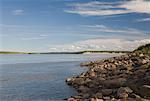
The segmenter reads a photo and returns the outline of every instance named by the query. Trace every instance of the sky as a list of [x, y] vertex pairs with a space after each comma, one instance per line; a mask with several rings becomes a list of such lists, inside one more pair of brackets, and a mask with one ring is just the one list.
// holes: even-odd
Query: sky
[[94, 50], [133, 50], [139, 46], [143, 44], [150, 43], [150, 0], [0, 0], [0, 51], [18, 51], [35, 52], [68, 51]]

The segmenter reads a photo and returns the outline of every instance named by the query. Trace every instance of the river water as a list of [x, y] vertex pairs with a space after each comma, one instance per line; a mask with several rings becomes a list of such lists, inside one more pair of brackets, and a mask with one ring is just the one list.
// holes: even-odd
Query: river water
[[120, 55], [118, 54], [17, 54], [19, 55], [14, 54], [10, 55], [6, 54], [7, 55], [0, 55], [0, 101], [61, 101], [65, 98], [72, 95], [76, 94], [76, 91], [71, 87], [66, 84], [65, 81], [66, 78], [78, 75], [82, 72], [85, 72], [87, 68], [80, 67], [80, 63], [86, 61], [100, 59], [108, 58], [111, 57]]

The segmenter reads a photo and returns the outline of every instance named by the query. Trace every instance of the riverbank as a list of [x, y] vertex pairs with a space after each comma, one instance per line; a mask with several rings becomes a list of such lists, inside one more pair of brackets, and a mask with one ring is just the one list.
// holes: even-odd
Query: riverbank
[[112, 58], [99, 61], [92, 61], [80, 64], [82, 65], [80, 66], [87, 66], [89, 70], [86, 72], [76, 77], [69, 78], [66, 80], [67, 84], [74, 87], [78, 92], [79, 93], [75, 96], [70, 97], [66, 100], [73, 101], [123, 101], [149, 101], [150, 99], [150, 54], [128, 53], [130, 54], [123, 55], [118, 57], [114, 57]]

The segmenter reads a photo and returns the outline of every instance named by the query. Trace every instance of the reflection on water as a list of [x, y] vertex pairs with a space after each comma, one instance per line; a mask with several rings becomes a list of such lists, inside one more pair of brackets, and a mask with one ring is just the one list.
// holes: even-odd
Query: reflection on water
[[36, 55], [3, 55], [1, 56], [0, 75], [0, 101], [45, 101], [58, 100], [56, 101], [61, 100], [60, 101], [68, 96], [74, 95], [76, 93], [74, 89], [65, 84], [65, 79], [68, 77], [77, 75], [84, 71], [86, 71], [86, 68], [81, 68], [79, 65], [81, 61], [86, 61], [91, 60], [97, 58], [104, 58], [114, 56], [114, 55], [104, 55], [98, 54], [100, 55]]

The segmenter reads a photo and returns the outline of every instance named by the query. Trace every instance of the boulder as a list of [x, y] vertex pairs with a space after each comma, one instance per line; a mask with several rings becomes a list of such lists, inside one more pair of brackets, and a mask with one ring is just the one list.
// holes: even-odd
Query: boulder
[[73, 84], [82, 85], [85, 83], [84, 80], [84, 78], [76, 78], [73, 80]]
[[107, 88], [117, 88], [123, 86], [126, 81], [126, 78], [115, 78], [117, 79], [106, 80], [102, 82], [103, 86]]
[[102, 93], [96, 93], [95, 96], [96, 98], [100, 99], [104, 98], [103, 97]]
[[68, 98], [67, 101], [78, 101], [74, 98]]
[[140, 88], [139, 92], [141, 96], [149, 98], [148, 97], [150, 98], [150, 85], [144, 85], [141, 87]]
[[110, 97], [108, 96], [103, 97], [104, 100], [110, 101]]
[[102, 91], [101, 89], [102, 95], [107, 96], [112, 94], [113, 93], [113, 89], [102, 89]]
[[103, 101], [105, 100], [101, 99], [96, 98], [95, 101]]
[[83, 93], [87, 93], [91, 90], [87, 87], [85, 86], [79, 86], [78, 91], [79, 92]]
[[120, 87], [117, 92], [117, 96], [120, 98], [127, 98], [129, 96], [127, 95], [133, 92], [133, 90], [128, 87]]

